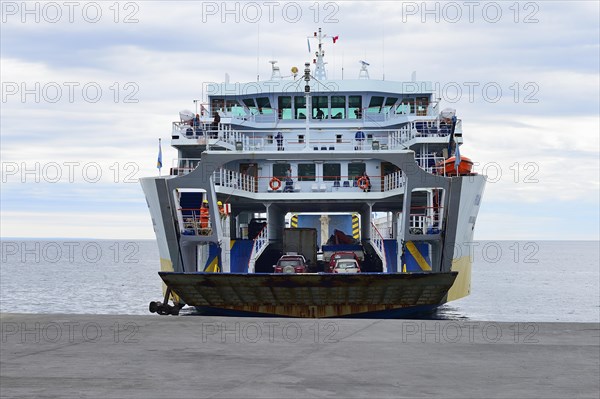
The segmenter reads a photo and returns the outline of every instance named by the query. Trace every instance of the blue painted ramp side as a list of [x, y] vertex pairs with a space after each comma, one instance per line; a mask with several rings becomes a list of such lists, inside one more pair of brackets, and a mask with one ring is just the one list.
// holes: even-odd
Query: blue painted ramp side
[[214, 243], [209, 243], [209, 251], [208, 258], [203, 271], [206, 272], [217, 273], [222, 271], [221, 258], [221, 249], [218, 245]]
[[388, 239], [384, 241], [384, 247], [387, 265], [388, 272], [394, 272], [394, 273], [398, 271], [397, 258], [398, 250], [397, 241], [394, 239]]
[[430, 266], [431, 262], [429, 254], [429, 245], [425, 242], [413, 242], [416, 253], [412, 254], [409, 246], [410, 242], [409, 241], [404, 252], [404, 261], [406, 265], [406, 272], [420, 272], [424, 271], [431, 270]]
[[248, 273], [248, 265], [254, 240], [244, 239], [240, 239], [231, 241], [230, 264], [231, 273]]

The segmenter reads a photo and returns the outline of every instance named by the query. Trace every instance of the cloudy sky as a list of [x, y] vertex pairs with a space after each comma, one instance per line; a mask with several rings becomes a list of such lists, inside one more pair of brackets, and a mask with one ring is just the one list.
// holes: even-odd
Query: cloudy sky
[[277, 2], [162, 2], [158, 1], [104, 2], [1, 2], [1, 160], [2, 164], [1, 237], [154, 238], [151, 224], [138, 178], [156, 174], [157, 139], [162, 138], [166, 170], [177, 154], [169, 146], [171, 122], [178, 119], [178, 110], [194, 108], [193, 99], [202, 99], [205, 83], [222, 81], [226, 72], [234, 83], [270, 77], [270, 59], [276, 59], [284, 72], [309, 60], [305, 37], [321, 26], [327, 34], [340, 36], [337, 44], [326, 43], [329, 78], [351, 78], [357, 77], [360, 58], [370, 62], [371, 79], [409, 80], [414, 70], [419, 80], [433, 80], [445, 105], [457, 108], [463, 123], [465, 143], [460, 152], [472, 158], [489, 178], [476, 230], [476, 239], [599, 239], [599, 3], [595, 2]]

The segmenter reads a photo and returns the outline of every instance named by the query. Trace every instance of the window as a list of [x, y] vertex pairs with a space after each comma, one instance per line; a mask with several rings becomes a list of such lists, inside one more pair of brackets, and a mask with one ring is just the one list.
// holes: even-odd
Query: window
[[312, 98], [312, 118], [317, 119], [327, 119], [329, 115], [328, 102], [328, 96], [316, 96]]
[[289, 163], [278, 163], [273, 165], [273, 177], [283, 180], [287, 177], [287, 174], [291, 167]]
[[398, 98], [392, 97], [387, 97], [385, 101], [384, 112], [388, 112], [392, 109], [396, 102], [397, 102]]
[[306, 119], [306, 106], [305, 97], [299, 96], [295, 96], [294, 99], [295, 119]]
[[408, 98], [404, 98], [401, 102], [397, 107], [396, 109], [396, 113], [408, 115], [409, 114], [414, 113], [414, 108], [413, 110], [414, 104], [414, 99]]
[[224, 98], [211, 98], [210, 105], [211, 116], [212, 115], [213, 115], [218, 111], [223, 109], [225, 104], [225, 102]]
[[271, 107], [270, 102], [268, 97], [260, 97], [256, 99], [256, 101], [258, 108], [259, 114], [271, 114], [273, 113], [273, 109]]
[[316, 171], [315, 164], [299, 164], [298, 167], [298, 180], [301, 181], [315, 181]]
[[382, 110], [383, 102], [384, 98], [380, 96], [372, 96], [370, 102], [367, 112], [368, 113], [378, 113]]
[[248, 98], [242, 100], [244, 104], [248, 109], [250, 115], [254, 115], [258, 113], [258, 109], [253, 98]]
[[298, 143], [302, 144], [302, 143], [306, 142], [305, 141], [304, 142], [305, 136], [303, 135], [298, 135]]
[[417, 115], [421, 116], [425, 116], [427, 112], [427, 108], [429, 104], [429, 98], [427, 97], [417, 97], [416, 100], [416, 111]]
[[327, 163], [323, 164], [323, 181], [338, 181], [340, 180], [341, 170], [341, 165], [338, 163]]
[[336, 137], [336, 143], [342, 143], [342, 136], [341, 134], [337, 134]]
[[349, 96], [348, 107], [348, 118], [351, 119], [362, 119], [362, 97], [360, 96]]
[[345, 96], [332, 96], [331, 99], [331, 119], [344, 119], [345, 117], [345, 113], [346, 101]]
[[348, 180], [354, 180], [363, 175], [363, 174], [366, 170], [366, 166], [365, 163], [349, 163], [348, 166]]
[[291, 120], [292, 118], [292, 103], [291, 96], [280, 96], [278, 99], [278, 105], [279, 119], [287, 120]]

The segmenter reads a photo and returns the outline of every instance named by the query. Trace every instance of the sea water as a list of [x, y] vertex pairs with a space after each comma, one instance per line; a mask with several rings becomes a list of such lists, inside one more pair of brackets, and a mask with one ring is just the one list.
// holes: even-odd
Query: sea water
[[[148, 314], [148, 302], [162, 299], [161, 281], [157, 273], [159, 269], [159, 257], [156, 241], [114, 240], [42, 240], [2, 239], [0, 266], [0, 311], [15, 313], [127, 314]], [[473, 260], [471, 296], [443, 305], [431, 318], [489, 321], [576, 322], [600, 322], [600, 296], [599, 241], [479, 241], [473, 243], [471, 253]]]

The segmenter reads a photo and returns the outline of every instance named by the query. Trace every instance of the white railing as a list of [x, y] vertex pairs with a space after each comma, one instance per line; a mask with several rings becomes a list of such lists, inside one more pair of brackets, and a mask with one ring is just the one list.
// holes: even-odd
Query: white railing
[[405, 182], [404, 177], [401, 171], [397, 171], [384, 176], [383, 187], [383, 191], [387, 191], [402, 188]]
[[194, 128], [183, 122], [174, 122], [173, 134], [183, 138], [188, 138], [198, 144], [207, 146], [207, 150], [226, 150], [233, 151], [237, 150], [250, 151], [297, 151], [302, 150], [327, 151], [386, 150], [405, 149], [404, 143], [420, 135], [415, 128], [414, 122], [399, 129], [363, 129], [364, 137], [357, 139], [353, 129], [346, 130], [341, 137], [323, 138], [322, 134], [314, 135], [308, 143], [304, 130], [283, 130], [283, 139], [277, 140], [278, 130], [233, 130], [230, 124], [219, 124], [218, 130], [213, 130], [212, 124], [202, 124], [202, 128]]
[[268, 246], [269, 242], [268, 237], [268, 232], [267, 228], [268, 224], [265, 225], [257, 236], [254, 240], [248, 264], [248, 273], [254, 273], [255, 269], [255, 265], [256, 261]]
[[173, 159], [173, 166], [171, 170], [171, 175], [181, 176], [186, 175], [195, 169], [199, 164], [201, 160], [200, 158], [183, 158], [179, 159]]
[[238, 190], [250, 192], [257, 192], [256, 178], [253, 176], [223, 168], [218, 168], [213, 174], [214, 184], [223, 187], [227, 187], [232, 188]]
[[377, 254], [380, 258], [382, 262], [383, 267], [383, 271], [386, 272], [387, 270], [387, 263], [385, 254], [384, 239], [383, 237], [373, 222], [371, 224], [371, 242], [372, 246]]
[[437, 173], [437, 169], [436, 165], [441, 164], [443, 165], [444, 159], [442, 156], [438, 156], [434, 154], [424, 154], [414, 158], [416, 163], [423, 169], [429, 173], [433, 173], [433, 174]]

